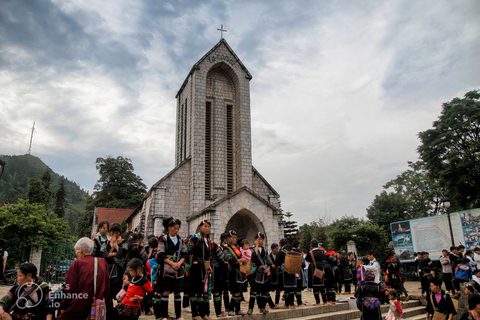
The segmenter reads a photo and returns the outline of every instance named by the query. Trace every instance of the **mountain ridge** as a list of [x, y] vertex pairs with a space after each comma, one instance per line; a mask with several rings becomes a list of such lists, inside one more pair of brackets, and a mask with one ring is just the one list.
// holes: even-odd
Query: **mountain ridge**
[[6, 163], [3, 174], [0, 178], [0, 201], [4, 201], [7, 204], [17, 203], [20, 198], [27, 199], [28, 187], [28, 183], [30, 179], [36, 176], [42, 176], [49, 169], [52, 178], [50, 190], [53, 195], [60, 186], [61, 182], [64, 181], [66, 194], [65, 203], [65, 218], [71, 227], [72, 234], [76, 234], [76, 228], [78, 220], [82, 218], [84, 214], [86, 201], [89, 196], [88, 192], [81, 188], [77, 183], [66, 178], [66, 177], [55, 172], [39, 158], [32, 155], [27, 154], [23, 155], [0, 155], [0, 159]]

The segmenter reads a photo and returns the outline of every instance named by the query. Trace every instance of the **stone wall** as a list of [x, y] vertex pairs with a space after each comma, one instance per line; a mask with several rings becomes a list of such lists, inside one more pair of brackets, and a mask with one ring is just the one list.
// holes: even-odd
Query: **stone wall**
[[[172, 216], [181, 220], [183, 225], [185, 223], [187, 218], [190, 214], [189, 210], [190, 204], [190, 174], [191, 168], [190, 161], [186, 161], [167, 176], [157, 185], [152, 188], [155, 190], [155, 196], [152, 201], [151, 209], [151, 213], [148, 218], [151, 223], [152, 228], [151, 230], [155, 235], [159, 235], [163, 233], [163, 228], [162, 223], [163, 219]], [[181, 226], [180, 235], [183, 237], [187, 235], [187, 231], [185, 225]]]
[[[207, 218], [212, 222], [212, 227], [211, 232], [213, 239], [218, 240], [220, 234], [226, 231], [227, 224], [234, 215], [240, 212], [248, 212], [247, 216], [256, 224], [256, 228], [260, 231], [264, 231], [266, 235], [266, 241], [265, 245], [268, 246], [274, 242], [276, 242], [284, 236], [283, 228], [281, 224], [281, 216], [278, 214], [274, 214], [274, 210], [247, 191], [243, 191], [233, 197], [219, 204], [214, 210], [197, 217], [191, 221], [190, 233], [194, 233], [196, 227], [202, 219]], [[248, 239], [253, 242], [254, 239]]]

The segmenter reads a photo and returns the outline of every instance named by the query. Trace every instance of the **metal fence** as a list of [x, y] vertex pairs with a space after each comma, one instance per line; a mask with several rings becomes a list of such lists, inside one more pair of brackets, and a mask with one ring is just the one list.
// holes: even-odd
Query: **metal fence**
[[71, 264], [76, 257], [74, 248], [74, 244], [70, 243], [61, 243], [44, 250], [42, 254], [40, 269], [40, 275], [43, 277], [44, 281], [51, 282], [65, 282], [66, 275], [69, 268]]

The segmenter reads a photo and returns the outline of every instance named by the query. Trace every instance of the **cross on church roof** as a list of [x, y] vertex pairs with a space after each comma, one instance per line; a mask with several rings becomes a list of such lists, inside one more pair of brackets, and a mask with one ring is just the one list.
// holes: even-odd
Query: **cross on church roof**
[[223, 32], [227, 32], [228, 31], [223, 29], [223, 24], [222, 24], [220, 29], [216, 29], [221, 32], [221, 39], [223, 39]]

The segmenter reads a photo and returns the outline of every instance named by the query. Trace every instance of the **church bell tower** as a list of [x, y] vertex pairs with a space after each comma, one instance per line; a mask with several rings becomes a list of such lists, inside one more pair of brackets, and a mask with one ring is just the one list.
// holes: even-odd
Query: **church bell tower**
[[191, 183], [193, 200], [191, 209], [194, 212], [221, 197], [231, 194], [236, 190], [244, 186], [252, 188], [251, 125], [250, 114], [250, 99], [249, 82], [252, 78], [248, 71], [224, 39], [221, 39], [219, 43], [214, 47], [194, 65], [180, 89], [177, 96], [176, 162], [176, 166], [191, 157], [192, 171]]

